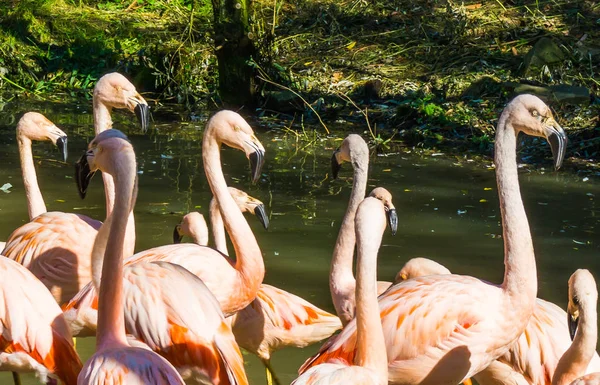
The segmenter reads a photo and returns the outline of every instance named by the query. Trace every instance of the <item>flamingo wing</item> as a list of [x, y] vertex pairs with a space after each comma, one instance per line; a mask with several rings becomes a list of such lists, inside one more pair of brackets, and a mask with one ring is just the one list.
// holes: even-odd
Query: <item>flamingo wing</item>
[[[455, 367], [458, 376], [470, 376], [491, 363], [494, 354], [490, 353], [487, 361], [468, 363], [469, 349], [476, 349], [485, 344], [472, 342], [484, 339], [491, 341], [493, 337], [482, 335], [481, 331], [494, 330], [499, 325], [491, 325], [489, 318], [484, 317], [490, 310], [499, 308], [500, 290], [473, 277], [453, 275], [421, 277], [405, 281], [395, 285], [379, 297], [380, 314], [386, 343], [390, 374], [390, 381], [393, 382], [395, 372], [399, 372], [406, 376], [406, 372], [428, 374], [449, 351], [459, 355], [458, 360], [462, 363], [467, 363], [469, 367]], [[352, 320], [338, 335], [331, 338], [316, 355], [306, 361], [299, 371], [301, 373], [316, 365], [326, 362], [333, 362], [351, 365], [355, 357], [356, 334], [356, 321]], [[499, 354], [504, 353], [503, 346], [498, 346]]]
[[35, 371], [44, 378], [49, 372], [59, 378], [67, 384], [75, 384], [77, 377], [82, 365], [72, 343], [70, 332], [58, 306], [44, 285], [28, 270], [19, 264], [6, 258], [0, 258], [0, 274], [3, 278], [0, 282], [0, 353], [0, 367], [4, 370]]
[[92, 282], [89, 283], [83, 287], [77, 295], [70, 300], [67, 304], [62, 307], [64, 317], [72, 333], [73, 337], [90, 337], [96, 335], [97, 323], [98, 297], [97, 292]]
[[81, 288], [91, 280], [90, 269], [90, 255], [97, 232], [101, 223], [80, 215], [58, 212], [49, 212], [38, 216], [28, 223], [15, 230], [8, 239], [2, 254], [28, 268], [51, 292], [59, 304], [64, 304], [77, 294]]
[[241, 353], [229, 326], [226, 324], [219, 305], [214, 296], [202, 281], [181, 266], [172, 263], [171, 262], [137, 263], [126, 266], [124, 285], [125, 295], [125, 316], [126, 330], [172, 363], [185, 376], [205, 376], [215, 383], [228, 384], [247, 384]]

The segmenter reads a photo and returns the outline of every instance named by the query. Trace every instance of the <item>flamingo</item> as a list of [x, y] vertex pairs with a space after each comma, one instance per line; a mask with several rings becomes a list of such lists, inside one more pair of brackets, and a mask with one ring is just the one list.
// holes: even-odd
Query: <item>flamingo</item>
[[[353, 270], [353, 259], [355, 243], [354, 224], [354, 216], [359, 203], [364, 199], [367, 185], [369, 158], [369, 149], [363, 138], [355, 134], [350, 134], [344, 140], [341, 145], [334, 153], [331, 160], [333, 178], [337, 178], [342, 162], [350, 162], [354, 168], [353, 185], [349, 203], [340, 228], [334, 249], [330, 270], [329, 282], [333, 303], [337, 314], [345, 327], [354, 317], [354, 303], [355, 281]], [[387, 212], [393, 236], [396, 232], [397, 226], [397, 216], [393, 204]], [[388, 282], [378, 282], [378, 294], [385, 291], [392, 284]], [[388, 199], [391, 205], [391, 194]]]
[[[570, 335], [567, 323], [567, 314], [559, 307], [552, 303], [537, 298], [534, 312], [524, 332], [505, 354], [500, 357], [484, 370], [474, 377], [480, 385], [500, 384], [550, 385], [560, 358], [571, 344]], [[404, 265], [398, 274], [396, 282], [427, 275], [451, 274], [447, 268], [436, 262], [426, 258], [413, 258]], [[594, 351], [592, 360], [586, 372], [595, 371], [600, 371], [600, 358]]]
[[[270, 363], [272, 352], [286, 346], [302, 348], [326, 338], [342, 327], [339, 318], [315, 306], [309, 302], [291, 293], [263, 283], [259, 288], [256, 299], [246, 307], [230, 317], [233, 332], [239, 345], [246, 350], [258, 356], [265, 367], [268, 385], [280, 383]], [[178, 242], [184, 234], [207, 245], [208, 231], [205, 220], [197, 211], [186, 215], [181, 224], [176, 226], [174, 233]], [[263, 203], [240, 190], [229, 186], [229, 191], [242, 211], [254, 213], [261, 221], [266, 229], [268, 222]], [[215, 244], [218, 250], [227, 255], [227, 250], [222, 218], [214, 198], [210, 204], [210, 214]]]
[[573, 340], [572, 344], [562, 356], [559, 361], [552, 379], [552, 385], [600, 385], [600, 372], [595, 372], [584, 375], [593, 357], [596, 357], [597, 331], [597, 307], [598, 293], [596, 283], [592, 274], [587, 269], [578, 269], [571, 276], [568, 283], [568, 305], [567, 310], [570, 335]]
[[[101, 223], [84, 215], [59, 212], [47, 212], [37, 185], [31, 152], [27, 153], [27, 142], [19, 138], [24, 179], [29, 203], [30, 222], [16, 229], [9, 237], [1, 254], [20, 263], [31, 271], [50, 291], [59, 305], [63, 306], [81, 290], [91, 279], [90, 257], [94, 240]], [[110, 114], [112, 108], [127, 108], [135, 112], [140, 119], [143, 128], [147, 127], [148, 106], [145, 100], [135, 91], [135, 87], [123, 76], [117, 73], [113, 73], [104, 76], [99, 80], [94, 89], [93, 105], [95, 131], [99, 133], [111, 127]], [[108, 215], [111, 211], [114, 198], [114, 187], [110, 176], [104, 175]], [[127, 228], [126, 255], [133, 254], [134, 238], [133, 213], [131, 213], [130, 223]], [[27, 119], [24, 123], [33, 124]]]
[[[216, 384], [247, 384], [241, 353], [217, 303], [202, 281], [182, 267], [166, 262], [149, 263], [135, 261], [127, 264], [124, 270], [126, 283], [124, 307], [126, 330], [138, 339], [173, 363], [188, 382], [201, 383], [207, 380]], [[254, 175], [259, 175], [262, 153], [254, 155], [253, 151], [264, 151], [252, 141], [258, 142], [249, 126], [240, 128], [238, 119], [228, 120], [228, 114], [218, 114], [209, 121], [205, 134], [204, 145], [208, 141], [222, 141], [231, 146], [242, 150], [246, 143], [248, 155], [253, 159]], [[222, 200], [233, 200], [227, 191], [222, 173], [214, 170], [220, 170], [218, 147], [217, 154], [205, 162], [205, 168], [212, 171], [209, 177], [209, 182], [216, 192], [228, 195]], [[84, 196], [91, 174], [79, 173], [77, 180], [80, 186], [80, 193]], [[240, 210], [235, 207], [240, 218], [235, 218], [235, 212], [229, 216], [234, 226], [241, 221], [249, 228]], [[207, 249], [224, 259], [217, 251], [203, 247], [195, 246], [202, 250]], [[94, 286], [98, 287], [99, 276], [93, 274]], [[99, 264], [92, 262], [93, 272], [100, 270]], [[186, 273], [188, 277], [181, 277], [183, 273], [169, 272], [177, 269]], [[181, 292], [192, 292], [194, 296], [181, 296]], [[80, 169], [85, 169], [83, 160]]]
[[140, 252], [127, 259], [126, 263], [158, 261], [160, 260], [179, 264], [200, 278], [211, 290], [219, 302], [226, 318], [242, 309], [255, 299], [265, 273], [264, 261], [256, 239], [244, 217], [227, 188], [220, 162], [220, 148], [222, 143], [245, 152], [251, 163], [254, 183], [258, 180], [264, 159], [264, 148], [246, 121], [238, 114], [232, 111], [224, 110], [217, 113], [208, 121], [203, 140], [202, 153], [205, 171], [210, 187], [222, 213], [225, 226], [234, 246], [236, 258], [235, 264], [224, 258], [220, 252], [210, 248], [188, 243], [162, 246]]
[[0, 371], [12, 371], [15, 384], [21, 384], [17, 372], [34, 372], [41, 383], [53, 384], [56, 377], [66, 385], [75, 385], [82, 365], [73, 345], [70, 332], [58, 306], [45, 286], [28, 270], [21, 265], [7, 258], [0, 258], [0, 324]]
[[348, 362], [321, 363], [312, 367], [299, 376], [291, 385], [328, 384], [359, 384], [364, 385], [371, 384], [384, 385], [388, 383], [387, 362], [383, 329], [378, 315], [377, 292], [377, 254], [386, 225], [384, 205], [377, 198], [368, 197], [357, 207], [355, 221], [357, 250], [356, 318], [357, 322], [356, 344], [356, 354]]
[[[92, 257], [95, 259], [104, 257], [105, 263], [102, 269], [102, 284], [99, 289], [98, 312], [99, 313], [96, 352], [85, 364], [78, 378], [78, 385], [111, 384], [126, 384], [133, 385], [152, 384], [163, 385], [184, 384], [182, 378], [171, 364], [162, 357], [148, 349], [130, 346], [126, 340], [123, 307], [124, 303], [123, 258], [125, 235], [129, 212], [133, 209], [136, 196], [136, 163], [133, 148], [124, 135], [115, 129], [99, 134], [90, 144], [86, 153], [78, 164], [77, 176], [98, 170], [111, 174], [115, 182], [115, 205], [111, 214], [102, 226], [94, 243]], [[78, 184], [82, 179], [77, 177]]]
[[[537, 291], [537, 280], [534, 254], [528, 222], [520, 195], [516, 159], [516, 135], [521, 131], [529, 135], [545, 137], [551, 145], [555, 167], [559, 168], [564, 158], [566, 139], [565, 133], [555, 120], [549, 107], [534, 95], [518, 95], [506, 106], [498, 122], [495, 145], [495, 164], [503, 227], [505, 274], [502, 286], [496, 286], [468, 276], [450, 275], [436, 275], [416, 278], [395, 284], [379, 297], [380, 315], [386, 342], [390, 383], [397, 384], [447, 385], [456, 384], [480, 372], [505, 353], [523, 332], [534, 310]], [[305, 362], [298, 372], [303, 373], [312, 367], [325, 362], [351, 362], [357, 353], [356, 344], [356, 321], [351, 321], [342, 332], [328, 341], [316, 355]]]

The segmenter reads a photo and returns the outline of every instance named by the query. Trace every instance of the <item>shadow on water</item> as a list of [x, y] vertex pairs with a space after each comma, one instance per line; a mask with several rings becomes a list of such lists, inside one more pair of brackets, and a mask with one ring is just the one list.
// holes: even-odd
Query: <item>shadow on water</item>
[[[428, 256], [445, 265], [455, 273], [472, 275], [491, 282], [501, 283], [504, 269], [502, 234], [494, 171], [491, 160], [471, 161], [467, 155], [458, 157], [423, 155], [406, 149], [398, 153], [372, 157], [368, 192], [378, 184], [392, 191], [399, 218], [398, 235], [385, 234], [379, 256], [379, 278], [391, 280], [406, 260], [416, 256]], [[341, 143], [333, 138], [308, 142], [285, 136], [281, 130], [265, 130], [259, 120], [253, 124], [266, 150], [266, 162], [260, 182], [255, 186], [250, 183], [248, 162], [239, 151], [224, 150], [222, 155], [227, 182], [264, 201], [272, 223], [267, 232], [253, 217], [249, 221], [261, 247], [267, 270], [265, 282], [292, 292], [328, 311], [333, 311], [328, 284], [328, 273], [332, 250], [351, 189], [351, 170], [348, 166], [336, 181], [329, 177], [331, 152]], [[521, 190], [536, 250], [540, 297], [564, 306], [566, 302], [566, 282], [574, 269], [582, 267], [600, 275], [600, 208], [596, 200], [600, 195], [600, 182], [592, 177], [585, 181], [575, 174], [564, 171], [552, 172], [548, 163], [520, 169]], [[157, 113], [154, 134], [142, 136], [133, 117], [116, 111], [113, 118], [116, 126], [128, 134], [136, 150], [139, 168], [139, 194], [135, 210], [137, 227], [137, 250], [170, 243], [173, 228], [188, 210], [197, 210], [207, 216], [210, 193], [202, 168], [200, 141], [205, 120], [191, 121], [173, 112], [163, 121]], [[26, 222], [27, 213], [15, 139], [15, 116], [36, 108], [69, 134], [70, 158], [68, 164], [56, 161], [55, 149], [46, 144], [33, 144], [39, 182], [49, 210], [81, 213], [102, 221], [105, 213], [101, 178], [94, 178], [85, 201], [79, 200], [73, 179], [73, 164], [92, 137], [92, 119], [90, 106], [47, 104], [35, 105], [6, 105], [0, 116], [0, 185], [11, 183], [10, 193], [0, 192], [0, 240], [6, 239], [15, 228]], [[318, 349], [318, 345], [300, 349], [287, 348], [273, 354], [272, 364], [283, 384], [293, 380], [301, 363]], [[264, 368], [256, 357], [245, 353], [250, 383], [264, 383]], [[78, 340], [78, 348], [83, 361], [93, 353], [94, 341], [89, 338]], [[8, 383], [11, 374], [2, 373], [0, 381]], [[26, 384], [35, 384], [28, 376]], [[527, 145], [546, 146], [539, 142]]]

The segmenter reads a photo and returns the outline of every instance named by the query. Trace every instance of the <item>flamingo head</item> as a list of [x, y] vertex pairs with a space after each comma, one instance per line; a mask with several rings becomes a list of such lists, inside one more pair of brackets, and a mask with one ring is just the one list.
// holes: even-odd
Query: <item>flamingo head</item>
[[417, 277], [423, 276], [434, 275], [451, 274], [451, 272], [444, 266], [430, 259], [421, 257], [418, 257], [408, 260], [395, 277], [394, 283], [396, 283]]
[[587, 313], [595, 313], [598, 295], [595, 279], [589, 270], [585, 269], [577, 269], [571, 276], [568, 283], [569, 287], [567, 312], [568, 316], [568, 325], [571, 339], [574, 340], [580, 319]]
[[392, 234], [395, 235], [397, 231], [398, 221], [397, 213], [395, 208], [392, 202], [392, 196], [390, 192], [386, 189], [381, 187], [374, 188], [368, 196], [376, 198], [383, 202], [387, 218]]
[[252, 182], [256, 183], [261, 175], [261, 171], [264, 161], [265, 150], [262, 144], [255, 135], [253, 130], [243, 117], [237, 113], [229, 110], [223, 110], [218, 112], [209, 119], [205, 133], [205, 135], [215, 135], [219, 143], [223, 143], [230, 147], [243, 151], [250, 162], [252, 175]]
[[134, 112], [140, 123], [143, 132], [147, 131], [149, 124], [150, 113], [149, 106], [145, 99], [138, 93], [134, 85], [124, 76], [116, 72], [103, 75], [96, 84], [93, 94], [94, 101], [102, 104], [109, 108], [127, 109]]
[[43, 115], [36, 112], [27, 112], [22, 116], [17, 125], [17, 138], [25, 137], [33, 141], [50, 141], [59, 148], [63, 156], [63, 160], [66, 162], [68, 153], [67, 148], [67, 135], [52, 122]]
[[129, 153], [133, 157], [125, 161], [135, 163], [135, 156], [130, 142], [125, 134], [120, 131], [115, 129], [110, 129], [99, 134], [88, 144], [88, 149], [76, 164], [75, 178], [80, 196], [82, 199], [86, 196], [87, 189], [92, 178], [96, 171], [100, 169], [109, 172], [108, 170], [114, 170], [119, 167], [119, 162], [124, 160], [120, 159], [121, 157], [115, 155], [123, 153]]
[[529, 135], [543, 137], [547, 140], [550, 145], [553, 156], [555, 169], [559, 169], [564, 159], [567, 143], [567, 137], [565, 132], [555, 119], [550, 108], [541, 99], [536, 96], [528, 94], [523, 94], [515, 97], [507, 106], [506, 111], [510, 114], [508, 118], [515, 129]]
[[368, 145], [361, 136], [354, 134], [349, 134], [343, 141], [341, 145], [333, 154], [331, 159], [332, 173], [333, 178], [336, 179], [341, 168], [341, 164], [344, 162], [351, 162], [354, 168], [361, 168], [368, 169], [369, 153]]
[[269, 223], [269, 219], [263, 202], [249, 195], [243, 191], [233, 187], [228, 187], [230, 193], [234, 199], [234, 200], [242, 212], [249, 212], [255, 215], [258, 219], [265, 229], [268, 229]]
[[199, 239], [206, 240], [206, 243], [202, 245], [204, 246], [208, 244], [208, 228], [204, 216], [198, 212], [193, 211], [184, 216], [181, 223], [175, 226], [173, 233], [173, 243], [177, 244], [181, 242], [183, 236], [193, 237]]

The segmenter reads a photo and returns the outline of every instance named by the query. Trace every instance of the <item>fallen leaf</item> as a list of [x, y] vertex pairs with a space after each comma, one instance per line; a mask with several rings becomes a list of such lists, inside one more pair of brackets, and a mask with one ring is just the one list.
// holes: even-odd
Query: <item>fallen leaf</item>
[[12, 192], [8, 190], [12, 187], [13, 187], [12, 184], [8, 183], [6, 183], [0, 187], [0, 190], [6, 193], [9, 193]]

